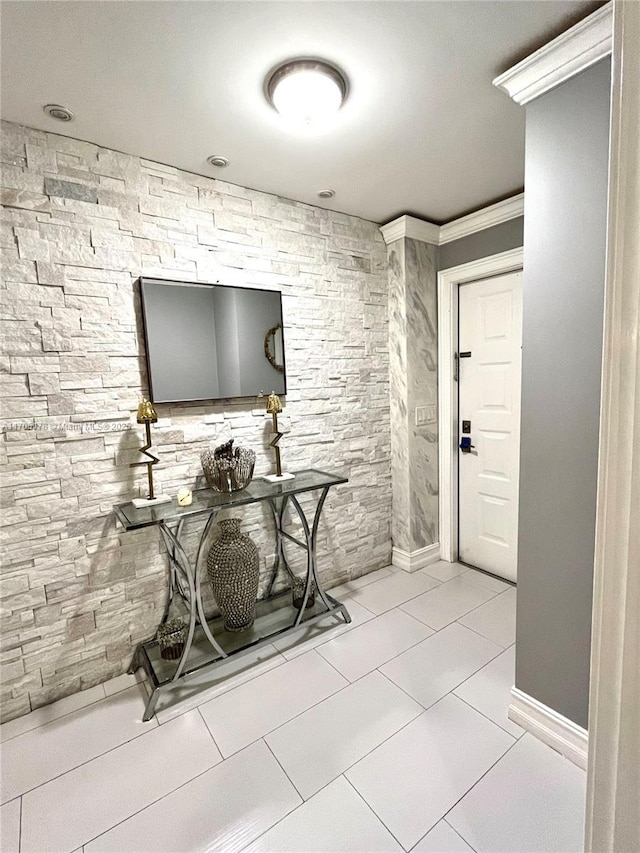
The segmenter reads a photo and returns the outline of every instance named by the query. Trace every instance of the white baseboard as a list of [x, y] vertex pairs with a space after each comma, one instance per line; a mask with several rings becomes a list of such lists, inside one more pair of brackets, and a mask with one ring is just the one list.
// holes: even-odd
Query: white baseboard
[[508, 718], [581, 768], [586, 770], [588, 749], [588, 732], [577, 724], [515, 687], [511, 688], [512, 702], [508, 710]]
[[396, 547], [392, 548], [392, 564], [408, 572], [413, 572], [437, 562], [441, 559], [440, 554], [440, 543], [436, 543], [412, 552], [408, 552]]

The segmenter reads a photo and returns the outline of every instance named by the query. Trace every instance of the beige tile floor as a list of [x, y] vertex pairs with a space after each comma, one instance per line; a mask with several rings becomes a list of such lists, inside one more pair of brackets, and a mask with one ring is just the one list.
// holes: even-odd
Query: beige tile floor
[[180, 704], [164, 704], [151, 722], [141, 723], [145, 699], [134, 678], [126, 675], [2, 726], [1, 847], [3, 853], [52, 853], [56, 851], [117, 851], [121, 853], [204, 851], [328, 851], [414, 851], [418, 853], [567, 853], [582, 850], [585, 774], [507, 719], [506, 713], [514, 677], [515, 588], [461, 565], [439, 563], [410, 575], [390, 567], [334, 589], [353, 615], [353, 624], [314, 627], [277, 642], [257, 655], [254, 665], [233, 668], [227, 681], [195, 680], [180, 691]]

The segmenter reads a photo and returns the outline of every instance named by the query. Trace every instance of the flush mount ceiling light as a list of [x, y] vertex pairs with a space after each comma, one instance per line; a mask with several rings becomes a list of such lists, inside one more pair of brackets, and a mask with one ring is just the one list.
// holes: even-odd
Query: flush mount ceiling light
[[326, 200], [335, 196], [335, 190], [331, 189], [325, 189], [318, 191], [317, 196]]
[[269, 102], [283, 117], [299, 126], [314, 127], [322, 124], [333, 116], [345, 100], [347, 92], [347, 83], [343, 74], [335, 67], [324, 61], [313, 59], [293, 59], [277, 67], [268, 78], [266, 84], [266, 92]]
[[74, 113], [69, 110], [65, 107], [55, 104], [48, 104], [43, 107], [43, 111], [48, 115], [53, 118], [60, 121], [67, 122], [74, 120]]

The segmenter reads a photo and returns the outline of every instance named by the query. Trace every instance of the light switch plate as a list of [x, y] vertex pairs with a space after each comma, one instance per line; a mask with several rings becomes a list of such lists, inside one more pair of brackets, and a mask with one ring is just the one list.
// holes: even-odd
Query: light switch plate
[[415, 426], [422, 426], [436, 423], [436, 405], [429, 405], [427, 406], [418, 406], [415, 410]]

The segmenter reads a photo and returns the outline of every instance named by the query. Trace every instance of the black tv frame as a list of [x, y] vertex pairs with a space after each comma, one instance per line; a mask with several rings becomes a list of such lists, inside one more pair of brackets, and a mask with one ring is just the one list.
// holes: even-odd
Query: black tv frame
[[[160, 282], [164, 284], [171, 284], [204, 287], [230, 288], [235, 290], [252, 291], [275, 294], [278, 296], [283, 340], [282, 346], [283, 364], [282, 379], [284, 388], [283, 392], [278, 392], [279, 396], [286, 396], [287, 391], [286, 353], [282, 307], [282, 291], [269, 288], [261, 288], [224, 284], [220, 282], [206, 282], [177, 279], [165, 279], [154, 276], [139, 276], [135, 283], [140, 296], [143, 329], [144, 355], [146, 361], [150, 400], [161, 404], [207, 402], [223, 402], [229, 400], [243, 400], [254, 399], [258, 394], [224, 396], [220, 397], [188, 398], [172, 400], [155, 400], [153, 390], [153, 381], [149, 353], [149, 347], [146, 311], [143, 282]], [[272, 388], [264, 388], [265, 396], [271, 393]]]

